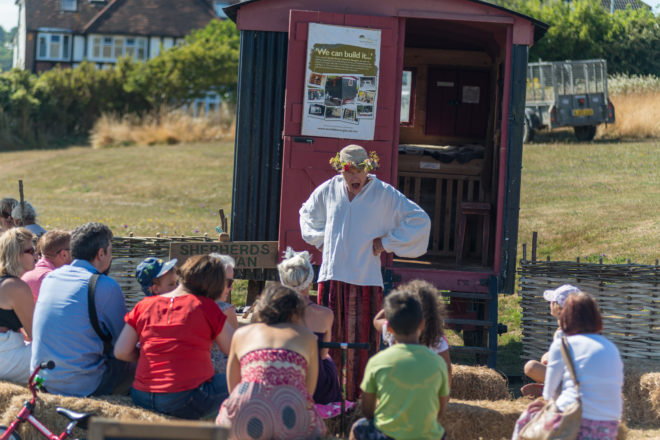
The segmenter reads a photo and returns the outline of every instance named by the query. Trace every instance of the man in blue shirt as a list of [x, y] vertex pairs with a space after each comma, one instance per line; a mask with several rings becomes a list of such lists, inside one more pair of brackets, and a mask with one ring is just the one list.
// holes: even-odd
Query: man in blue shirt
[[[72, 232], [70, 246], [74, 261], [51, 272], [43, 281], [34, 311], [31, 370], [41, 362], [52, 360], [57, 364], [53, 370], [43, 370], [39, 373], [45, 380], [45, 387], [49, 392], [74, 396], [83, 396], [112, 394], [120, 384], [130, 383], [131, 365], [117, 360], [104, 353], [104, 344], [90, 322], [88, 306], [88, 287], [91, 276], [96, 273], [105, 274], [109, 271], [112, 259], [112, 232], [107, 226], [100, 223], [88, 223], [78, 227]], [[110, 277], [101, 275], [98, 279], [95, 292], [95, 302], [99, 325], [102, 331], [111, 335], [113, 346], [124, 325], [124, 317], [127, 311], [123, 294], [117, 282]]]

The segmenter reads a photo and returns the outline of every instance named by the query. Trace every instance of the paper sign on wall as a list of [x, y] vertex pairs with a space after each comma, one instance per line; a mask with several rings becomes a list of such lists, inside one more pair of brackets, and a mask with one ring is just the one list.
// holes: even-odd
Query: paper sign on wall
[[305, 91], [301, 135], [368, 140], [374, 140], [380, 47], [380, 30], [377, 30], [309, 23]]

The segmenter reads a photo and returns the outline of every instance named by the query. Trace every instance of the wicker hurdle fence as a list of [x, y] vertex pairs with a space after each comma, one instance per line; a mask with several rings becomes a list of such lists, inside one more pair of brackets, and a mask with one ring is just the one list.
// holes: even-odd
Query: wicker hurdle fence
[[201, 242], [218, 241], [206, 236], [161, 237], [112, 237], [112, 248], [113, 258], [110, 276], [120, 284], [130, 310], [144, 295], [140, 286], [135, 277], [135, 271], [138, 264], [144, 259], [151, 256], [168, 259], [169, 255], [171, 242]]
[[553, 289], [563, 284], [573, 284], [596, 298], [603, 316], [603, 334], [616, 344], [623, 358], [629, 360], [647, 360], [660, 361], [660, 268], [656, 259], [656, 265], [643, 265], [631, 263], [619, 264], [587, 263], [578, 261], [550, 261], [549, 257], [544, 262], [536, 259], [536, 246], [533, 246], [532, 259], [528, 261], [524, 251], [519, 268], [519, 291], [522, 309], [523, 357], [527, 359], [539, 359], [548, 348], [557, 327], [557, 320], [550, 315], [548, 302], [543, 298], [543, 290]]

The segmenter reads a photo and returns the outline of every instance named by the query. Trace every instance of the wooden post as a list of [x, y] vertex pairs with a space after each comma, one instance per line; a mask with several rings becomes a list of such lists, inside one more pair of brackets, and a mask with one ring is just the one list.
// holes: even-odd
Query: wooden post
[[18, 181], [19, 185], [19, 189], [20, 209], [20, 220], [18, 225], [16, 226], [22, 226], [24, 225], [23, 221], [24, 215], [24, 203], [25, 205], [24, 199], [23, 182], [24, 181], [20, 180]]
[[532, 262], [535, 263], [536, 261], [537, 252], [537, 248], [538, 232], [534, 231], [536, 232], [533, 232], [532, 243]]
[[[227, 229], [227, 220], [224, 213], [224, 209], [219, 209], [218, 214], [219, 212], [219, 217], [221, 222], [221, 226], [222, 232], [219, 234], [218, 239], [221, 242], [226, 242], [230, 241], [230, 236]], [[228, 295], [227, 302], [232, 305], [231, 294], [231, 289]]]
[[246, 301], [246, 306], [252, 306], [264, 288], [265, 286], [265, 281], [253, 280], [249, 280], [248, 285]]

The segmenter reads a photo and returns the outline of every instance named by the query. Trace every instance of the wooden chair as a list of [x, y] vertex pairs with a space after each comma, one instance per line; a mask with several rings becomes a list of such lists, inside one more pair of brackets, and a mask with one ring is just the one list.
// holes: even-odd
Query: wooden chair
[[91, 419], [88, 432], [88, 440], [168, 440], [225, 440], [229, 438], [229, 429], [208, 422], [188, 421], [154, 422], [132, 421], [124, 421], [96, 417]]
[[481, 266], [487, 266], [489, 254], [489, 241], [490, 223], [491, 207], [490, 203], [484, 202], [460, 202], [457, 231], [455, 243], [456, 249], [456, 265], [462, 264], [468, 216], [477, 216], [481, 217], [482, 225], [482, 249]]

